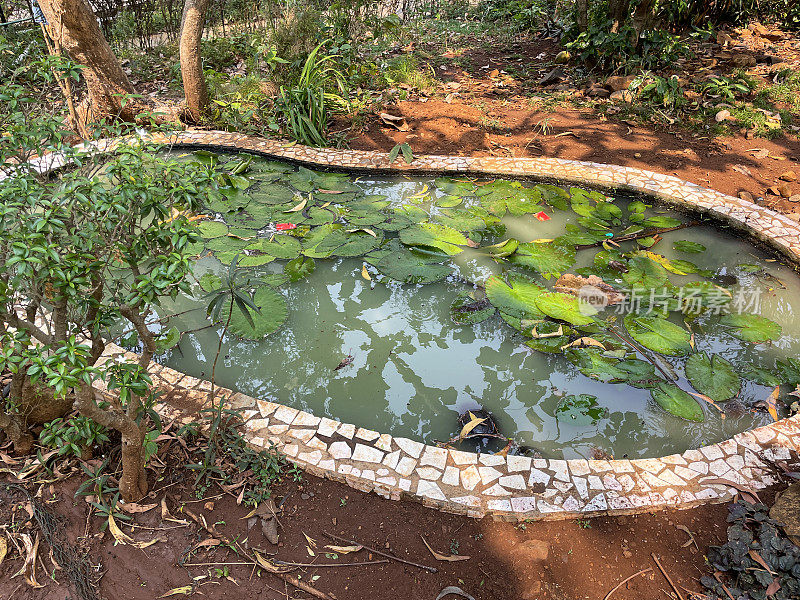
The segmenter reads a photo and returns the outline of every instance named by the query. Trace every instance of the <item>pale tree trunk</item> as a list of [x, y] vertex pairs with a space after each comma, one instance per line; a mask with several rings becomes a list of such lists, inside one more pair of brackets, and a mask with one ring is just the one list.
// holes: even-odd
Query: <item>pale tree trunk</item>
[[626, 23], [630, 15], [630, 0], [609, 0], [609, 16], [612, 22], [612, 27], [611, 31], [615, 33]]
[[92, 122], [104, 117], [117, 117], [131, 122], [142, 109], [142, 103], [138, 101], [123, 102], [124, 96], [134, 93], [134, 89], [127, 76], [101, 31], [94, 13], [86, 0], [39, 0], [40, 6], [48, 22], [48, 33], [53, 40], [56, 48], [62, 50], [77, 63], [84, 66], [83, 75], [87, 83], [88, 96], [79, 109], [86, 122]]
[[588, 0], [576, 0], [576, 21], [580, 32], [586, 32], [588, 28]]
[[201, 43], [205, 17], [210, 0], [186, 0], [182, 18], [179, 47], [181, 71], [188, 114], [194, 122], [200, 122], [209, 102], [208, 93], [202, 69]]

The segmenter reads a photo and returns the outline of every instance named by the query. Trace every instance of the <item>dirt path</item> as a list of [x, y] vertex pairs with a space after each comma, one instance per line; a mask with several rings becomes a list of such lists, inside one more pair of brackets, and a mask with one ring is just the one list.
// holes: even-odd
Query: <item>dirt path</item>
[[[727, 510], [723, 505], [629, 517], [514, 524], [446, 515], [410, 502], [393, 502], [353, 490], [340, 484], [307, 475], [301, 484], [285, 481], [274, 490], [276, 501], [285, 499], [279, 545], [269, 545], [258, 525], [243, 518], [249, 510], [214, 489], [200, 502], [193, 493], [190, 476], [177, 476], [186, 482], [170, 488], [165, 498], [173, 516], [185, 518], [184, 506], [203, 517], [225, 535], [284, 561], [341, 563], [381, 559], [368, 551], [325, 556], [326, 532], [355, 540], [412, 561], [437, 567], [435, 574], [397, 563], [352, 567], [299, 569], [296, 574], [339, 599], [372, 600], [376, 598], [433, 600], [445, 586], [456, 585], [479, 600], [601, 600], [620, 581], [643, 569], [653, 568], [616, 592], [616, 600], [652, 600], [670, 588], [650, 555], [654, 552], [675, 582], [689, 590], [701, 591], [697, 580], [704, 571], [703, 552], [708, 545], [723, 542]], [[192, 584], [192, 577], [206, 575], [197, 591], [213, 599], [246, 598], [256, 599], [309, 598], [267, 573], [254, 574], [251, 566], [230, 565], [227, 579], [215, 570], [225, 565], [191, 566], [187, 564], [241, 562], [240, 558], [224, 547], [202, 548], [191, 554], [186, 553], [209, 535], [194, 523], [184, 528], [162, 520], [159, 507], [135, 517], [137, 523], [157, 530], [123, 528], [137, 540], [162, 540], [141, 551], [128, 545], [114, 545], [111, 534], [98, 532], [102, 519], [92, 517], [85, 535], [87, 505], [83, 498], [73, 499], [77, 478], [42, 489], [48, 507], [64, 518], [71, 540], [88, 549], [93, 564], [101, 564], [103, 597], [115, 600], [155, 599], [170, 590]], [[55, 572], [55, 582], [38, 566], [39, 589], [33, 589], [20, 578], [9, 579], [22, 565], [12, 554], [0, 568], [0, 597], [18, 600], [65, 600], [70, 597], [62, 573]], [[24, 500], [0, 492], [2, 523], [23, 519]], [[425, 547], [421, 535], [437, 552], [470, 556], [467, 561], [437, 562]], [[49, 548], [43, 543], [41, 564], [50, 572]], [[683, 546], [691, 537], [678, 527], [690, 530], [700, 550], [692, 544]], [[305, 534], [316, 542], [312, 557]], [[165, 491], [146, 501], [159, 504]]]

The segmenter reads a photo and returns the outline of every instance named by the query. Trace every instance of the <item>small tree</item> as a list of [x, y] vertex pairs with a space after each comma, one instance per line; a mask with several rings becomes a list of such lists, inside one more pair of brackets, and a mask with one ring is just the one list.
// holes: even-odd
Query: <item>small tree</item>
[[188, 115], [195, 123], [200, 122], [208, 107], [209, 102], [208, 91], [203, 72], [201, 50], [201, 44], [206, 12], [211, 0], [186, 0], [182, 17], [179, 48], [181, 70]]
[[[0, 164], [17, 163], [0, 183], [0, 365], [0, 371], [12, 372], [11, 392], [0, 406], [0, 427], [9, 435], [18, 451], [27, 452], [33, 442], [27, 431], [31, 420], [49, 420], [72, 409], [121, 434], [123, 472], [119, 490], [127, 501], [136, 501], [146, 493], [145, 448], [150, 422], [157, 419], [151, 408], [154, 396], [146, 369], [156, 351], [159, 336], [148, 327], [147, 319], [154, 305], [187, 289], [191, 263], [186, 248], [197, 236], [187, 214], [194, 209], [201, 194], [215, 186], [213, 173], [192, 163], [159, 158], [157, 148], [137, 140], [116, 150], [114, 157], [73, 149], [63, 144], [63, 122], [59, 117], [31, 115], [23, 89], [12, 81], [0, 84], [0, 125], [7, 134], [0, 138]], [[137, 362], [99, 361], [112, 332], [131, 327], [138, 333], [141, 353]], [[62, 153], [69, 165], [57, 176], [43, 175], [23, 160], [46, 149]], [[98, 392], [105, 387], [112, 393]]]

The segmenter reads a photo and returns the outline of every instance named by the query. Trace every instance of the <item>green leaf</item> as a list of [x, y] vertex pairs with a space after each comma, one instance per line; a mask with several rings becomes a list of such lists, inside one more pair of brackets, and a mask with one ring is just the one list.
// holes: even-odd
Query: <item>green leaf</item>
[[519, 216], [537, 211], [541, 209], [542, 194], [538, 188], [525, 188], [519, 181], [506, 181], [498, 180], [479, 187], [477, 193], [480, 198], [481, 205], [485, 207], [489, 212], [501, 217], [508, 211], [513, 215]]
[[202, 275], [198, 281], [200, 286], [203, 291], [208, 292], [214, 291], [222, 287], [222, 281], [220, 277], [213, 273], [208, 272]]
[[259, 254], [255, 255], [251, 255], [241, 256], [239, 263], [238, 263], [240, 267], [251, 267], [262, 266], [271, 262], [275, 260], [275, 257], [267, 254]]
[[181, 337], [181, 331], [176, 327], [174, 326], [160, 333], [156, 342], [157, 351], [162, 352], [171, 349], [179, 344]]
[[654, 316], [644, 316], [638, 317], [634, 314], [630, 314], [625, 317], [624, 322], [629, 333], [634, 340], [643, 346], [658, 353], [673, 356], [681, 356], [693, 350], [690, 343], [691, 335], [687, 330], [663, 318]]
[[730, 313], [723, 316], [719, 323], [732, 329], [731, 333], [735, 336], [744, 341], [752, 343], [759, 343], [771, 341], [776, 341], [781, 338], [782, 329], [780, 325], [762, 316], [751, 314]]
[[303, 256], [298, 256], [298, 257], [288, 262], [284, 267], [284, 274], [288, 276], [291, 282], [296, 282], [309, 276], [316, 269], [315, 261], [311, 258]]
[[594, 425], [607, 416], [608, 412], [605, 408], [600, 406], [597, 401], [597, 397], [589, 394], [567, 395], [559, 403], [555, 411], [556, 418], [560, 421], [573, 424], [577, 426], [583, 426]]
[[396, 144], [390, 151], [388, 157], [389, 163], [392, 164], [394, 163], [398, 156], [400, 151], [400, 144]]
[[651, 395], [654, 401], [662, 407], [666, 411], [676, 416], [690, 421], [701, 422], [705, 420], [703, 411], [696, 399], [686, 392], [675, 385], [661, 381], [657, 386], [651, 389]]
[[[257, 289], [253, 296], [253, 302], [258, 307], [259, 312], [248, 309], [253, 325], [239, 306], [233, 308], [230, 318], [229, 331], [237, 336], [244, 339], [257, 340], [262, 339], [278, 330], [288, 318], [288, 308], [286, 300], [279, 292], [268, 286], [264, 286]], [[228, 299], [220, 313], [218, 323], [223, 324], [227, 321], [232, 301]]]
[[546, 290], [525, 277], [509, 278], [511, 285], [507, 284], [503, 279], [497, 276], [492, 276], [486, 282], [485, 287], [487, 296], [492, 304], [502, 312], [515, 318], [534, 319], [542, 319], [545, 315], [537, 306], [536, 299]]
[[289, 235], [276, 235], [269, 239], [263, 238], [252, 243], [245, 248], [248, 250], [257, 250], [273, 256], [279, 259], [289, 260], [295, 258], [300, 254], [301, 248], [301, 244], [298, 239]]
[[517, 249], [519, 245], [519, 241], [513, 238], [502, 241], [496, 244], [481, 247], [480, 250], [486, 252], [491, 256], [496, 258], [500, 258], [508, 256], [514, 253]]
[[[760, 385], [767, 386], [773, 388], [780, 385], [785, 382], [774, 371], [757, 367], [752, 367], [743, 373], [743, 377], [752, 381]], [[798, 383], [800, 383], [800, 374], [798, 374]]]
[[685, 365], [685, 372], [688, 379], [697, 391], [717, 402], [723, 402], [739, 394], [741, 382], [739, 376], [728, 361], [716, 354], [712, 354], [710, 358], [704, 353], [696, 353], [689, 356]]
[[413, 284], [426, 284], [441, 280], [451, 274], [452, 270], [450, 266], [439, 264], [429, 259], [414, 255], [408, 249], [399, 249], [388, 253], [372, 264], [383, 274], [397, 281]]
[[646, 289], [648, 290], [663, 287], [669, 282], [669, 276], [665, 268], [644, 254], [637, 254], [629, 259], [627, 266], [629, 271], [622, 275], [622, 279], [632, 288]]
[[413, 161], [413, 153], [411, 148], [408, 143], [404, 143], [400, 146], [405, 162], [410, 165]]
[[596, 321], [591, 317], [598, 312], [594, 307], [587, 303], [581, 303], [577, 297], [572, 295], [554, 292], [540, 294], [536, 299], [536, 305], [539, 310], [546, 315], [558, 320], [567, 322], [578, 327], [590, 324]]
[[545, 202], [554, 208], [561, 210], [567, 210], [570, 206], [570, 194], [562, 188], [548, 184], [540, 184], [536, 186]]
[[436, 188], [446, 195], [465, 196], [475, 196], [477, 191], [477, 187], [473, 182], [466, 180], [458, 180], [448, 177], [440, 177], [435, 180], [434, 184]]
[[472, 245], [471, 241], [458, 231], [448, 226], [432, 223], [420, 223], [411, 226], [400, 231], [399, 237], [402, 242], [407, 245], [418, 246], [424, 246], [436, 248], [452, 256], [460, 253], [464, 250], [459, 246], [465, 246]]
[[554, 242], [531, 242], [519, 244], [516, 252], [508, 259], [513, 263], [535, 270], [548, 278], [552, 276], [558, 276], [566, 271], [574, 265], [576, 258], [576, 251], [574, 246], [561, 244]]
[[198, 227], [198, 232], [203, 238], [208, 239], [217, 238], [228, 235], [229, 226], [224, 223], [217, 221], [203, 220]]
[[705, 251], [706, 247], [700, 243], [684, 240], [678, 240], [673, 243], [673, 247], [677, 250], [682, 252], [691, 253], [700, 253]]
[[450, 313], [452, 321], [459, 325], [472, 325], [483, 321], [493, 316], [495, 312], [495, 307], [491, 304], [487, 298], [475, 299], [474, 294], [462, 293], [455, 299], [450, 308]]
[[621, 361], [616, 358], [604, 355], [602, 351], [596, 348], [568, 349], [564, 356], [577, 365], [582, 374], [590, 378], [606, 383], [615, 382], [626, 381], [628, 377], [628, 372], [619, 368]]

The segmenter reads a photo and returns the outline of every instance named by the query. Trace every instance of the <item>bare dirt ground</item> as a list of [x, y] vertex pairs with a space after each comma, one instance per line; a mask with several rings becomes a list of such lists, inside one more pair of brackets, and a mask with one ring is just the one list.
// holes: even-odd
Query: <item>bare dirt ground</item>
[[[100, 576], [100, 593], [105, 599], [126, 600], [157, 598], [170, 591], [195, 584], [195, 594], [222, 600], [229, 598], [311, 598], [271, 574], [237, 562], [247, 561], [222, 545], [196, 546], [213, 536], [187, 516], [189, 510], [223, 534], [251, 548], [261, 548], [266, 556], [289, 562], [338, 564], [383, 559], [366, 549], [348, 554], [332, 553], [324, 544], [343, 545], [325, 537], [328, 532], [417, 563], [436, 567], [437, 574], [397, 562], [349, 567], [303, 567], [291, 572], [321, 591], [339, 599], [387, 598], [433, 600], [446, 586], [457, 586], [477, 599], [542, 600], [602, 600], [618, 582], [642, 570], [651, 569], [615, 591], [616, 600], [649, 600], [661, 597], [671, 589], [650, 555], [654, 553], [683, 594], [702, 591], [697, 579], [705, 572], [704, 549], [725, 540], [727, 507], [721, 505], [627, 517], [514, 524], [447, 515], [408, 501], [394, 502], [353, 490], [341, 484], [306, 475], [300, 484], [285, 480], [273, 490], [276, 503], [283, 503], [279, 544], [269, 544], [255, 519], [245, 519], [248, 509], [217, 489], [198, 501], [192, 490], [193, 476], [176, 465], [171, 482], [156, 483], [156, 492], [140, 504], [156, 504], [150, 511], [133, 516], [137, 527], [122, 526], [136, 541], [160, 540], [145, 549], [117, 544], [108, 531], [98, 531], [104, 520], [95, 516], [87, 519], [88, 503], [72, 496], [79, 478], [42, 486], [40, 499], [62, 522], [72, 545], [85, 551]], [[36, 578], [43, 587], [34, 590], [22, 577], [11, 578], [24, 562], [12, 551], [0, 567], [0, 598], [19, 600], [64, 600], [74, 598], [63, 571], [55, 570], [47, 543], [41, 542]], [[31, 503], [23, 496], [0, 489], [2, 522], [35, 534], [35, 529], [25, 524]], [[459, 562], [437, 561], [426, 548], [422, 536], [434, 550], [446, 554], [453, 552], [470, 558]], [[163, 499], [175, 521], [163, 520], [160, 506]]]

